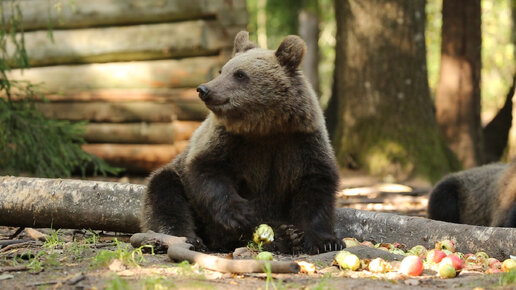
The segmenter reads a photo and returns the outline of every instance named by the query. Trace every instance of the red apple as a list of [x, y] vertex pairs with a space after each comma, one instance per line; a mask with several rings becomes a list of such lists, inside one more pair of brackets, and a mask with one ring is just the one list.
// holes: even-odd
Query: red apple
[[453, 255], [449, 255], [441, 260], [440, 264], [448, 264], [452, 265], [455, 269], [456, 271], [460, 271], [463, 267], [463, 261], [459, 258], [456, 256], [452, 254]]
[[419, 257], [415, 256], [406, 256], [402, 261], [400, 267], [399, 272], [405, 275], [415, 276], [419, 276], [422, 274], [423, 270], [423, 263], [421, 259]]
[[490, 268], [496, 268], [500, 269], [501, 267], [501, 263], [498, 259], [494, 258], [488, 258], [488, 260], [487, 261]]
[[443, 251], [435, 249], [429, 250], [426, 256], [426, 260], [430, 263], [439, 263], [446, 255]]

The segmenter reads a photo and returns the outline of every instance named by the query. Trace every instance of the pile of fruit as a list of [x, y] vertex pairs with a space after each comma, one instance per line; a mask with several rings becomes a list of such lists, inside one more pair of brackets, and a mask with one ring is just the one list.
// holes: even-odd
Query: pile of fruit
[[378, 248], [389, 252], [406, 256], [398, 266], [381, 258], [376, 258], [372, 260], [364, 259], [360, 259], [354, 254], [345, 250], [338, 252], [335, 257], [334, 263], [342, 269], [346, 269], [354, 271], [361, 270], [365, 270], [375, 273], [385, 273], [395, 271], [408, 276], [419, 276], [423, 273], [424, 269], [429, 269], [437, 272], [440, 277], [445, 278], [451, 278], [455, 277], [464, 269], [479, 271], [490, 273], [507, 272], [512, 269], [516, 269], [516, 257], [512, 257], [502, 262], [494, 258], [490, 258], [487, 253], [481, 252], [464, 254], [460, 252], [456, 252], [454, 243], [450, 240], [444, 240], [436, 243], [434, 249], [426, 249], [424, 246], [418, 245], [406, 251], [403, 245], [396, 243], [392, 244], [384, 243], [375, 245], [368, 241], [360, 243], [355, 238], [344, 238], [347, 248], [361, 244], [366, 246]]

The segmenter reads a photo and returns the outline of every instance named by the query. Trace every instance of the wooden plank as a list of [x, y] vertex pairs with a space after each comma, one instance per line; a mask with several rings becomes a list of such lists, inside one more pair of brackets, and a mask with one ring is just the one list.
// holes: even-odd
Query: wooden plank
[[[48, 38], [47, 31], [25, 32], [25, 47], [29, 56], [31, 67], [61, 64], [94, 63], [162, 59], [209, 55], [217, 55], [222, 48], [232, 47], [233, 35], [227, 35], [220, 23], [214, 20], [198, 20], [184, 22], [126, 26], [118, 27], [108, 27], [72, 30], [57, 30], [53, 32], [53, 42]], [[8, 41], [7, 49], [10, 54], [14, 51], [14, 45]]]
[[189, 141], [180, 141], [173, 144], [169, 144], [165, 145], [161, 144], [157, 145], [141, 144], [89, 144], [81, 145], [84, 151], [99, 157], [110, 164], [110, 165], [122, 167], [129, 171], [136, 172], [150, 172], [168, 163], [181, 152], [182, 152], [187, 145]]
[[208, 81], [215, 77], [221, 65], [221, 59], [215, 55], [211, 57], [198, 57], [175, 60], [161, 60], [126, 62], [76, 65], [66, 65], [34, 68], [22, 70], [18, 69], [12, 70], [8, 75], [14, 80], [25, 80], [43, 84], [41, 90], [46, 93], [63, 93], [69, 91], [91, 90], [98, 89], [153, 89], [176, 88], [191, 88]]
[[86, 131], [82, 136], [90, 143], [118, 143], [141, 144], [172, 144], [179, 141], [188, 140], [192, 134], [199, 126], [202, 122], [188, 121], [172, 121], [174, 122], [162, 123], [89, 123], [86, 127]]
[[113, 103], [103, 102], [98, 102], [78, 103], [72, 102], [36, 103], [36, 108], [49, 118], [74, 121], [85, 120], [96, 122], [168, 122], [175, 120], [193, 120], [202, 121], [206, 116], [208, 111], [204, 104], [200, 101], [153, 102], [117, 102]]
[[[238, 14], [247, 14], [245, 0], [188, 0], [184, 1], [170, 0], [99, 0], [77, 1], [42, 0], [16, 0], [23, 14], [24, 30], [47, 29], [50, 21], [54, 29], [87, 27], [117, 25], [126, 25], [142, 23], [170, 22], [203, 18], [215, 18], [220, 10], [229, 10], [238, 11]], [[9, 0], [4, 3], [6, 19], [11, 18], [11, 4], [14, 0]], [[232, 21], [227, 24], [243, 24], [236, 21], [243, 21], [236, 16], [223, 21]]]

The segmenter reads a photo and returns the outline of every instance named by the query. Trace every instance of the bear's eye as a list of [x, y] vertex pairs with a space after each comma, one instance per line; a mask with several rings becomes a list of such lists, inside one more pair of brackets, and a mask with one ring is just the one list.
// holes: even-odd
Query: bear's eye
[[217, 72], [220, 74], [223, 72], [220, 70]]
[[239, 70], [234, 73], [234, 77], [239, 80], [243, 80], [247, 78], [247, 76], [243, 71]]

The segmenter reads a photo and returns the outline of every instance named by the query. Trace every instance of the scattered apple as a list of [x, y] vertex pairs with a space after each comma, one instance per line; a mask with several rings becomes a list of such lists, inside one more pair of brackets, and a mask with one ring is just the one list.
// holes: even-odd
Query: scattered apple
[[421, 259], [419, 257], [415, 256], [406, 256], [402, 261], [400, 267], [399, 272], [405, 275], [416, 276], [418, 276], [422, 274], [423, 270], [423, 263]]
[[426, 256], [426, 260], [430, 263], [439, 263], [446, 255], [443, 251], [435, 249], [429, 250]]
[[368, 268], [370, 272], [377, 273], [384, 273], [392, 271], [392, 265], [388, 262], [381, 258], [375, 258], [369, 263]]
[[507, 259], [503, 261], [502, 265], [501, 270], [505, 272], [508, 272], [514, 269], [516, 269], [516, 261], [512, 259]]
[[363, 241], [361, 244], [365, 246], [371, 247], [375, 247], [375, 245], [370, 241]]
[[340, 267], [342, 269], [349, 269], [353, 271], [357, 270], [360, 266], [360, 260], [356, 255], [351, 253], [347, 251], [339, 251], [336, 255], [334, 259]]
[[489, 255], [486, 253], [481, 251], [479, 252], [478, 252], [474, 255], [476, 256], [485, 259], [483, 260], [487, 260], [489, 259]]
[[451, 264], [445, 263], [440, 263], [439, 268], [439, 276], [442, 278], [452, 278], [456, 277], [457, 273], [455, 268]]
[[427, 253], [427, 249], [423, 246], [421, 245], [417, 245], [413, 247], [407, 252], [410, 254], [416, 255], [417, 256], [421, 258], [422, 258], [426, 257]]
[[435, 249], [442, 250], [447, 250], [453, 253], [454, 251], [455, 253], [455, 244], [450, 240], [442, 240], [444, 241], [437, 242], [435, 246]]
[[346, 248], [354, 247], [360, 245], [360, 242], [355, 238], [343, 238], [343, 242], [346, 244]]
[[488, 258], [488, 260], [487, 261], [490, 268], [494, 268], [501, 269], [501, 263], [498, 259], [494, 258]]
[[265, 224], [260, 224], [256, 229], [254, 233], [253, 234], [253, 240], [256, 244], [260, 245], [261, 244], [268, 244], [274, 241], [274, 232], [272, 228], [269, 225]]
[[460, 270], [464, 267], [463, 262], [460, 258], [452, 254], [447, 256], [441, 260], [440, 264], [448, 264], [452, 265], [455, 269], [456, 271], [460, 272]]

